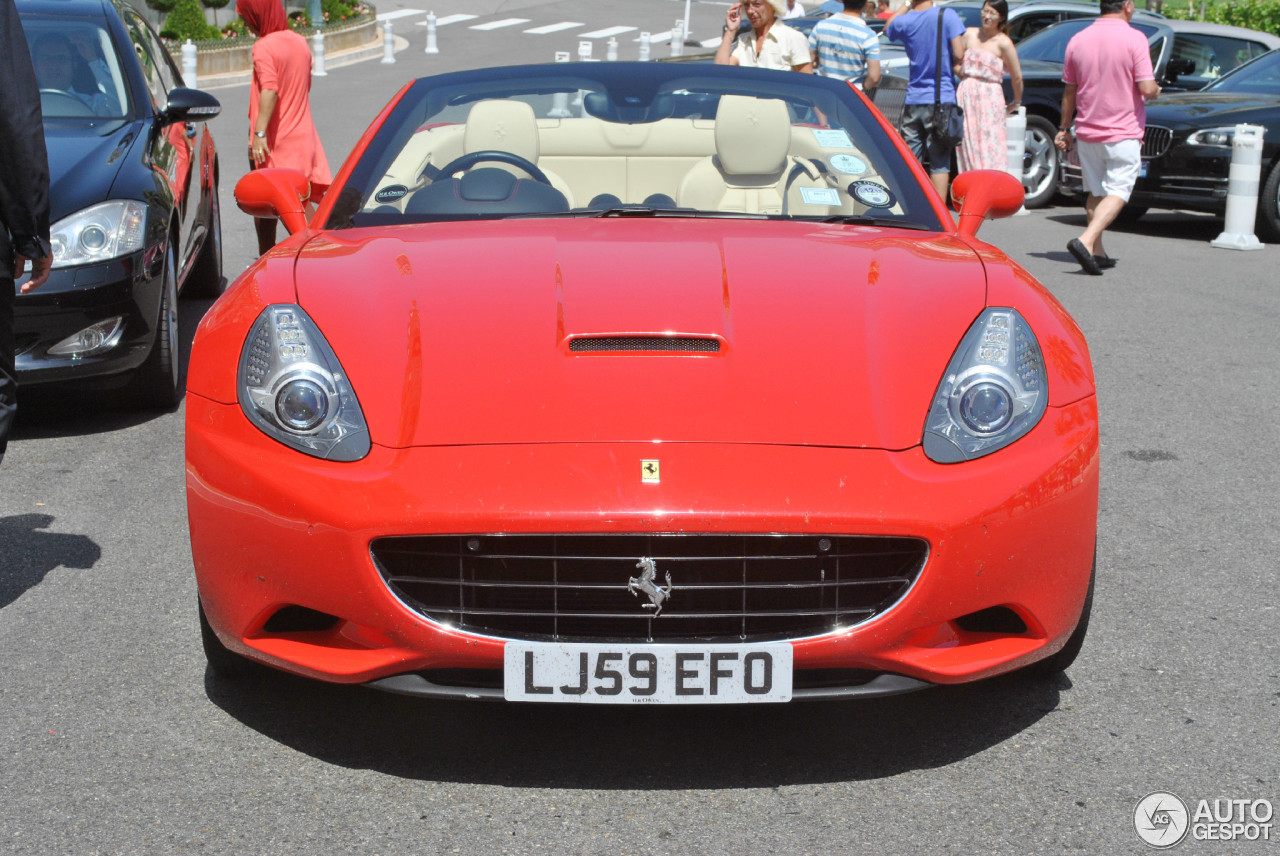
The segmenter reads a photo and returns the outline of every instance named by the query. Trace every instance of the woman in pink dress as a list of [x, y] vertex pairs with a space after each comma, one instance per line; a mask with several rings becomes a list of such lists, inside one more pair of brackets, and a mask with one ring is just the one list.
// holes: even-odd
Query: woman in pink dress
[[[964, 139], [957, 151], [959, 172], [977, 169], [1007, 170], [1005, 116], [1017, 110], [1022, 95], [1023, 81], [1015, 47], [1007, 32], [1008, 9], [1006, 0], [988, 0], [981, 9], [981, 28], [967, 28], [963, 38], [963, 57], [959, 73], [962, 78], [956, 90], [957, 101], [964, 111]], [[1010, 74], [1014, 96], [1013, 102], [1006, 105], [1002, 85], [1005, 70]]]
[[[288, 29], [281, 0], [237, 0], [236, 9], [248, 29], [258, 38], [253, 47], [253, 68], [249, 112], [250, 125], [249, 146], [250, 169], [265, 167], [291, 168], [304, 174], [311, 183], [310, 203], [317, 202], [332, 181], [330, 170], [312, 118], [309, 102], [312, 62], [309, 47], [304, 37]], [[255, 219], [260, 255], [275, 245], [276, 218]]]

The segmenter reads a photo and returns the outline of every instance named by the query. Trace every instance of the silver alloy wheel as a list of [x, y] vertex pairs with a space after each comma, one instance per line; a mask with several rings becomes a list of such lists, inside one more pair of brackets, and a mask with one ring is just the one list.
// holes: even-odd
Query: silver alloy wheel
[[1044, 120], [1031, 121], [1039, 117], [1028, 117], [1028, 123], [1025, 135], [1025, 147], [1023, 165], [1023, 184], [1026, 191], [1026, 204], [1028, 208], [1042, 207], [1050, 201], [1056, 189], [1058, 166], [1058, 152], [1054, 145], [1052, 133], [1046, 132], [1045, 127], [1050, 124]]

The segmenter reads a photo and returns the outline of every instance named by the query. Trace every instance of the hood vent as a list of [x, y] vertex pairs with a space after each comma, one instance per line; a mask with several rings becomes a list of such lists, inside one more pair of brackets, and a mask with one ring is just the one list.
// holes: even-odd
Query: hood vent
[[720, 351], [720, 340], [709, 336], [606, 336], [604, 337], [576, 337], [571, 340], [569, 350], [573, 353], [715, 353]]

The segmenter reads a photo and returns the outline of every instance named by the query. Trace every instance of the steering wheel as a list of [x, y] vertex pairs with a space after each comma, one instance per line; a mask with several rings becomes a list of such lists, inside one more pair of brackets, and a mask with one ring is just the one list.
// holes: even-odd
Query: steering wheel
[[69, 102], [68, 106], [74, 106], [74, 110], [68, 111], [64, 109], [49, 110], [56, 115], [85, 116], [95, 115], [93, 109], [73, 93], [55, 88], [40, 88], [39, 92], [41, 96], [42, 108], [46, 97], [53, 97]]
[[454, 159], [440, 169], [439, 174], [444, 178], [482, 162], [496, 162], [503, 163], [517, 167], [523, 170], [536, 181], [548, 186], [552, 186], [546, 174], [530, 161], [518, 155], [508, 152], [497, 150], [480, 150], [466, 154]]

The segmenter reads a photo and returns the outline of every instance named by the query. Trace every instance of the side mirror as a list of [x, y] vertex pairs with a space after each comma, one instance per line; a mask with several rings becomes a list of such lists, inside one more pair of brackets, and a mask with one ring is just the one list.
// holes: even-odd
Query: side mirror
[[995, 170], [975, 170], [959, 174], [952, 185], [951, 195], [960, 208], [958, 232], [973, 237], [984, 219], [1008, 217], [1016, 213], [1024, 203], [1025, 193], [1020, 180], [1006, 172]]
[[247, 214], [260, 218], [279, 218], [291, 235], [307, 228], [304, 206], [311, 193], [310, 182], [301, 173], [291, 169], [277, 168], [252, 170], [237, 182], [234, 193], [238, 207]]
[[162, 115], [165, 123], [204, 121], [212, 119], [220, 114], [221, 108], [219, 101], [212, 95], [200, 90], [178, 87], [169, 92], [167, 105]]

